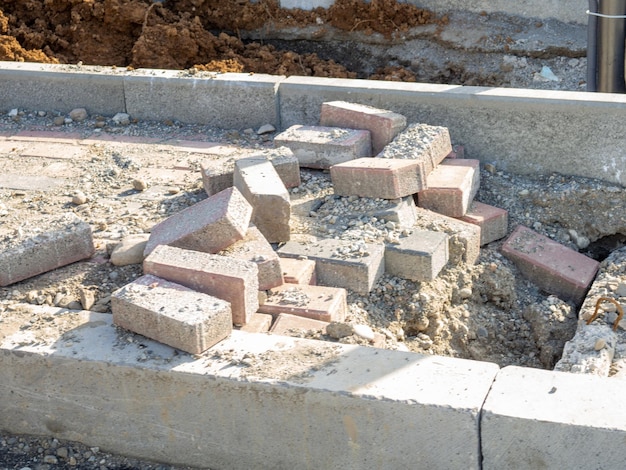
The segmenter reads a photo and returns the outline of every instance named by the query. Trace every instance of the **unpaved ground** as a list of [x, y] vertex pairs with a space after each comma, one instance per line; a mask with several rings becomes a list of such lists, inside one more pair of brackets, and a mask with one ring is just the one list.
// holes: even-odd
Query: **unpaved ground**
[[366, 3], [362, 0], [339, 0], [329, 10], [317, 9], [310, 12], [280, 9], [276, 0], [263, 0], [253, 3], [230, 0], [170, 0], [156, 4], [149, 0], [51, 0], [44, 2], [32, 0], [8, 1], [0, 3], [0, 60], [72, 63], [156, 68], [263, 73], [477, 85], [584, 90], [586, 32], [582, 26], [488, 14], [455, 13], [439, 17], [430, 12], [390, 0], [379, 0]]

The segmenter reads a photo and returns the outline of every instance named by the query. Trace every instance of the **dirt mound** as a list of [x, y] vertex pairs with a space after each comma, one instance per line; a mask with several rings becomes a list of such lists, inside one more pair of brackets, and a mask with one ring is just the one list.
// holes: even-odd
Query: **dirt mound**
[[[154, 3], [150, 0], [49, 0], [45, 2], [30, 0], [8, 0], [0, 9], [0, 60], [68, 63], [173, 69], [197, 68], [204, 71], [243, 72], [349, 78], [356, 78], [356, 73], [331, 60], [322, 60], [315, 53], [303, 54], [282, 50], [256, 42], [246, 43], [240, 39], [240, 31], [313, 25], [323, 25], [349, 32], [360, 31], [366, 34], [378, 33], [390, 38], [415, 26], [435, 22], [446, 22], [427, 11], [408, 4], [400, 4], [393, 0], [376, 0], [366, 3], [362, 0], [339, 0], [330, 8], [310, 11], [281, 9], [277, 0], [262, 0], [252, 3], [235, 0], [170, 0], [163, 3]], [[382, 70], [371, 78], [391, 80], [415, 80], [410, 72]]]

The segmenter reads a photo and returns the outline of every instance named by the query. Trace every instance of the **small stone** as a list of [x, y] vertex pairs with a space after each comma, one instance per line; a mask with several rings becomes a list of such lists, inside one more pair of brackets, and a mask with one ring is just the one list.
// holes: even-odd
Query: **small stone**
[[266, 125], [262, 125], [257, 131], [257, 134], [260, 135], [271, 133], [276, 131], [275, 127], [273, 125], [269, 124], [264, 124]]
[[615, 292], [619, 297], [626, 297], [626, 283], [623, 282], [619, 284], [616, 289]]
[[57, 457], [61, 458], [62, 459], [67, 459], [69, 452], [67, 447], [61, 447], [57, 449], [56, 453]]
[[146, 190], [148, 186], [146, 181], [141, 179], [134, 179], [132, 183], [134, 189], [138, 191], [142, 191]]
[[603, 349], [606, 345], [606, 340], [603, 338], [598, 338], [595, 343], [594, 348], [597, 351], [599, 351]]
[[75, 122], [81, 122], [87, 119], [88, 115], [87, 110], [84, 108], [76, 108], [71, 111], [70, 110], [69, 117]]
[[459, 294], [462, 299], [466, 299], [471, 297], [472, 295], [472, 289], [468, 287], [466, 287], [461, 289], [460, 288]]
[[88, 202], [88, 197], [82, 191], [78, 191], [73, 195], [72, 199], [72, 203], [76, 205], [82, 205]]
[[496, 165], [492, 163], [485, 163], [484, 168], [486, 171], [492, 174], [495, 174], [497, 170], [496, 167]]
[[179, 187], [170, 187], [169, 189], [168, 187], [167, 193], [168, 195], [172, 195], [177, 194], [181, 191]]
[[143, 253], [149, 237], [149, 234], [134, 234], [123, 238], [119, 244], [115, 246], [110, 256], [111, 263], [116, 266], [123, 266], [142, 263], [144, 258]]
[[345, 323], [337, 322], [332, 322], [326, 326], [326, 333], [330, 336], [335, 339], [340, 339], [344, 337], [350, 336], [354, 333], [353, 326], [349, 324]]
[[43, 457], [42, 461], [46, 464], [57, 464], [58, 462], [58, 460], [56, 456], [52, 455], [47, 455]]
[[53, 120], [53, 125], [56, 126], [63, 126], [65, 123], [65, 118], [62, 116], [56, 116]]
[[86, 289], [80, 288], [79, 294], [82, 307], [83, 310], [90, 310], [95, 302], [95, 295], [93, 291]]
[[356, 324], [352, 325], [353, 333], [354, 334], [369, 341], [374, 340], [375, 336], [374, 332], [369, 326], [362, 324]]
[[18, 116], [18, 110], [17, 108], [13, 108], [7, 113], [8, 117], [13, 117], [11, 118]]
[[114, 117], [113, 115], [112, 121], [116, 124], [122, 126], [126, 126], [130, 124], [130, 116], [126, 113], [117, 113]]

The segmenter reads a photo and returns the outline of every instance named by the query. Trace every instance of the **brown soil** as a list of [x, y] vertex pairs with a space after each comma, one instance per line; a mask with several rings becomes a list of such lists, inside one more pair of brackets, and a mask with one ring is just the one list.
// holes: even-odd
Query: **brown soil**
[[[314, 53], [300, 53], [278, 50], [273, 46], [256, 42], [246, 43], [241, 39], [241, 31], [313, 25], [324, 25], [338, 30], [368, 34], [378, 33], [390, 39], [416, 26], [436, 22], [443, 25], [448, 19], [435, 17], [431, 12], [391, 0], [373, 0], [369, 3], [359, 0], [339, 0], [330, 8], [310, 11], [281, 9], [277, 0], [262, 0], [252, 3], [235, 0], [168, 0], [162, 4], [147, 0], [5, 0], [0, 8], [0, 60], [63, 63], [173, 69], [196, 68], [203, 71], [243, 72], [347, 78], [356, 78], [356, 73], [331, 60], [322, 60]], [[371, 78], [389, 80], [415, 81], [414, 74], [397, 66], [377, 71]]]

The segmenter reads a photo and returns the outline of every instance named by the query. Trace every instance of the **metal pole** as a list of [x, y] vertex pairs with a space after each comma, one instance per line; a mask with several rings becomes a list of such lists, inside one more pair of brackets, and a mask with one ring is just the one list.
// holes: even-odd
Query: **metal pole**
[[598, 0], [589, 0], [588, 30], [587, 51], [587, 71], [586, 90], [589, 92], [593, 92], [597, 91], [597, 23], [598, 17], [594, 14], [598, 12]]
[[[626, 87], [624, 78], [625, 52], [625, 30], [626, 20], [622, 18], [609, 18], [601, 16], [598, 19], [598, 51], [597, 64], [598, 68], [597, 81], [597, 91], [611, 93], [626, 93]], [[626, 16], [626, 0], [599, 0], [599, 15], [614, 16]]]

